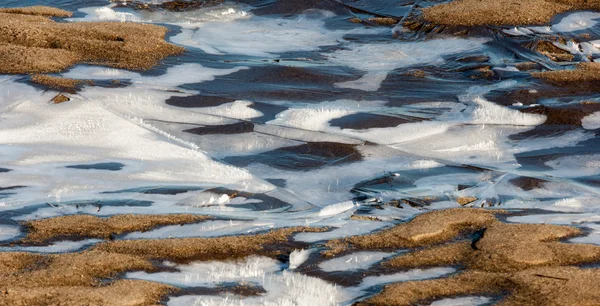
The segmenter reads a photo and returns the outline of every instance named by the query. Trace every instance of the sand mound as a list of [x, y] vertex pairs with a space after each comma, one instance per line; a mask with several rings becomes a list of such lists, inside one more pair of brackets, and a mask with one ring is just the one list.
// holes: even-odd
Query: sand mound
[[423, 9], [423, 18], [427, 21], [436, 24], [454, 26], [510, 25], [538, 25], [548, 23], [557, 14], [573, 10], [596, 9], [600, 9], [600, 2], [596, 1], [576, 0], [530, 0], [526, 1], [516, 0], [457, 0], [451, 2]]
[[0, 73], [44, 73], [61, 71], [77, 63], [87, 63], [129, 69], [142, 70], [150, 68], [165, 57], [183, 52], [183, 48], [168, 43], [163, 40], [168, 29], [162, 27], [144, 24], [106, 22], [58, 23], [45, 16], [65, 16], [67, 12], [45, 7], [27, 7], [29, 8], [9, 9], [0, 14]]
[[[442, 298], [464, 295], [492, 295], [497, 296], [509, 293], [501, 302], [502, 305], [592, 305], [600, 296], [598, 289], [599, 269], [584, 269], [563, 266], [600, 262], [600, 246], [584, 244], [563, 243], [558, 240], [582, 234], [580, 230], [573, 227], [542, 224], [508, 224], [495, 220], [490, 221], [482, 219], [472, 223], [481, 225], [481, 230], [471, 239], [448, 244], [437, 245], [401, 255], [383, 263], [384, 267], [407, 269], [436, 266], [459, 265], [464, 270], [457, 275], [447, 278], [399, 283], [389, 285], [379, 294], [357, 305], [410, 305]], [[425, 214], [407, 223], [403, 227], [398, 226], [388, 231], [386, 238], [404, 243], [407, 231], [398, 228], [424, 227], [433, 228], [430, 224], [439, 223], [438, 230], [462, 226], [469, 213], [455, 209]], [[361, 239], [369, 241], [369, 236], [350, 237], [355, 241]], [[397, 231], [396, 239], [389, 234]], [[442, 220], [457, 220], [452, 224]], [[480, 211], [474, 215], [485, 216]], [[354, 242], [353, 246], [363, 246]], [[570, 301], [571, 295], [576, 296]]]
[[390, 229], [373, 234], [364, 236], [355, 236], [329, 242], [328, 245], [331, 249], [323, 254], [327, 256], [332, 256], [349, 248], [358, 249], [366, 249], [401, 248], [421, 246], [436, 243], [443, 242], [452, 239], [462, 231], [480, 229], [492, 223], [496, 220], [493, 211], [481, 209], [464, 209], [458, 208], [453, 209], [434, 211], [424, 214], [418, 216], [409, 222], [398, 225]]
[[192, 223], [210, 219], [210, 217], [200, 215], [184, 214], [173, 214], [169, 215], [119, 215], [107, 218], [100, 218], [89, 215], [77, 215], [63, 216], [26, 222], [25, 225], [29, 230], [26, 240], [32, 242], [41, 242], [64, 237], [110, 238], [113, 235], [117, 235], [128, 232], [139, 231], [146, 231], [160, 226]]

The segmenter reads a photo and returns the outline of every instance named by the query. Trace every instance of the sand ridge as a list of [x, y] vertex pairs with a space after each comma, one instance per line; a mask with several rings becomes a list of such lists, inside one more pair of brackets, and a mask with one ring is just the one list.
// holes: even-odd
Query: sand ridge
[[61, 237], [100, 238], [107, 239], [114, 235], [137, 231], [146, 231], [161, 226], [193, 223], [210, 219], [210, 217], [201, 215], [185, 214], [149, 215], [118, 215], [105, 218], [100, 218], [92, 215], [76, 214], [78, 215], [61, 216], [57, 217], [23, 222], [29, 231], [25, 240], [28, 242], [42, 242]]

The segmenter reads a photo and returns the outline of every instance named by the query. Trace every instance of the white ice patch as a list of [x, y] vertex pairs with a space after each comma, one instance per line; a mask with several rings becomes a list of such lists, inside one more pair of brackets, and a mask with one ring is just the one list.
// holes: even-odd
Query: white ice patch
[[378, 230], [382, 229], [391, 225], [391, 223], [383, 222], [362, 221], [354, 220], [350, 220], [344, 225], [331, 231], [319, 233], [301, 233], [297, 234], [292, 238], [296, 241], [311, 243], [324, 240], [328, 240], [350, 236], [367, 234], [372, 232]]
[[72, 21], [107, 21], [130, 22], [142, 22], [140, 17], [132, 13], [114, 11], [113, 8], [117, 4], [113, 4], [103, 7], [92, 7], [82, 8], [78, 10], [87, 15], [82, 18], [68, 18], [65, 20]]
[[383, 128], [374, 128], [363, 130], [342, 129], [338, 127], [334, 127], [330, 126], [329, 122], [334, 119], [343, 117], [361, 112], [386, 111], [391, 111], [392, 109], [384, 106], [385, 102], [381, 101], [364, 101], [339, 100], [328, 102], [322, 102], [318, 104], [306, 105], [297, 105], [293, 108], [284, 111], [278, 114], [274, 120], [267, 122], [267, 124], [292, 127], [302, 129], [325, 132], [334, 134], [343, 135], [380, 144], [396, 144], [442, 133], [446, 131], [451, 125], [440, 121], [427, 121], [401, 124], [395, 127]]
[[142, 232], [135, 232], [127, 234], [123, 239], [148, 239], [171, 238], [202, 237], [212, 237], [236, 234], [257, 226], [248, 222], [242, 221], [211, 220], [195, 224], [177, 225], [161, 227], [153, 230]]
[[389, 256], [395, 253], [377, 252], [357, 252], [348, 255], [326, 261], [319, 264], [319, 268], [325, 272], [344, 271], [352, 271], [362, 269], [367, 269], [374, 264], [380, 261]]
[[377, 91], [388, 73], [396, 69], [418, 65], [439, 65], [444, 63], [443, 55], [458, 54], [479, 51], [483, 51], [485, 40], [479, 39], [438, 39], [415, 42], [404, 42], [357, 44], [351, 44], [342, 49], [329, 54], [329, 61], [335, 64], [342, 65], [363, 71], [367, 74], [358, 80], [337, 83], [336, 86], [344, 88], [351, 88], [368, 91]]
[[545, 164], [553, 169], [556, 174], [563, 177], [575, 177], [590, 176], [600, 174], [600, 154], [594, 154], [590, 155], [573, 155], [561, 157], [547, 162]]
[[146, 86], [151, 86], [155, 88], [175, 87], [186, 84], [205, 82], [214, 80], [216, 76], [228, 75], [249, 68], [244, 66], [236, 67], [228, 69], [218, 69], [206, 67], [196, 63], [187, 63], [167, 68], [166, 73], [158, 76], [143, 76], [137, 73], [119, 69], [80, 65], [73, 68], [61, 75], [68, 78], [87, 80], [85, 79], [98, 80], [123, 79], [129, 79], [135, 84]]
[[0, 241], [2, 241], [10, 239], [16, 237], [21, 234], [21, 233], [18, 227], [6, 225], [0, 225]]
[[344, 35], [352, 33], [359, 33], [372, 34], [381, 30], [375, 29], [367, 29], [359, 28], [347, 31], [333, 31], [325, 28], [323, 19], [331, 15], [323, 14], [316, 16], [312, 15], [302, 15], [292, 18], [267, 18], [254, 16], [250, 18], [240, 19], [230, 22], [207, 22], [198, 24], [198, 30], [183, 29], [181, 33], [171, 38], [172, 42], [191, 47], [197, 47], [210, 54], [236, 54], [260, 57], [276, 57], [278, 53], [294, 51], [314, 51], [323, 46], [330, 46], [339, 44]]
[[47, 246], [24, 246], [4, 247], [0, 247], [0, 251], [18, 251], [27, 252], [50, 253], [54, 253], [73, 252], [79, 250], [83, 248], [103, 241], [99, 239], [87, 239], [80, 241], [61, 241], [55, 242]]
[[526, 36], [534, 34], [531, 30], [525, 27], [512, 27], [514, 28], [507, 29], [503, 29], [502, 32], [514, 36]]
[[467, 296], [469, 297], [449, 298], [435, 301], [429, 305], [431, 306], [468, 306], [487, 305], [491, 300], [490, 298], [481, 296]]
[[292, 270], [296, 269], [306, 261], [312, 252], [312, 250], [308, 249], [306, 250], [303, 249], [299, 250], [295, 250], [290, 254], [289, 259], [289, 269]]
[[600, 129], [600, 112], [596, 112], [587, 116], [582, 119], [582, 127], [589, 130]]
[[260, 284], [267, 292], [263, 296], [257, 297], [251, 297], [243, 299], [230, 297], [200, 296], [184, 296], [171, 298], [168, 303], [169, 306], [200, 305], [213, 306], [238, 305], [251, 306], [311, 306], [315, 305], [324, 306], [335, 306], [339, 305], [343, 298], [341, 290], [337, 287], [320, 279], [286, 271], [284, 271], [280, 274], [270, 274], [264, 277]]
[[543, 124], [546, 120], [546, 116], [535, 114], [528, 114], [520, 112], [520, 111], [497, 105], [482, 98], [478, 97], [472, 100], [479, 105], [477, 107], [473, 112], [473, 118], [472, 123], [481, 124], [517, 125], [530, 126]]
[[[137, 99], [139, 95], [123, 95], [122, 99], [113, 99], [112, 94], [130, 92], [128, 88], [113, 89], [93, 88], [81, 93], [89, 98], [86, 102], [75, 95], [69, 103], [57, 104], [42, 103], [49, 101], [56, 93], [51, 92], [41, 93], [25, 91], [31, 93], [31, 97], [8, 96], [13, 105], [0, 122], [0, 145], [4, 147], [0, 162], [15, 169], [8, 175], [4, 175], [0, 183], [28, 185], [33, 181], [37, 182], [26, 196], [49, 201], [60, 201], [79, 194], [87, 196], [93, 191], [121, 189], [133, 185], [152, 185], [152, 182], [195, 184], [208, 183], [222, 185], [241, 184], [233, 189], [243, 190], [248, 188], [272, 186], [262, 190], [271, 190], [273, 186], [255, 179], [248, 171], [214, 161], [198, 150], [173, 143], [174, 138], [154, 131], [139, 120], [133, 120], [106, 108], [105, 101], [125, 113], [131, 110], [129, 102]], [[74, 163], [94, 163], [107, 160], [117, 160], [125, 165], [124, 171], [84, 171], [64, 168]], [[140, 110], [152, 111], [152, 105], [139, 103]], [[10, 86], [12, 82], [2, 82], [0, 86]], [[155, 103], [164, 103], [164, 98], [160, 99]]]
[[157, 273], [137, 272], [130, 272], [126, 274], [126, 278], [135, 279], [140, 279], [165, 283], [177, 286], [198, 287], [200, 286], [213, 287], [220, 283], [227, 282], [254, 281], [260, 281], [266, 277], [268, 273], [272, 273], [280, 270], [280, 264], [275, 260], [265, 257], [252, 256], [242, 260], [231, 262], [212, 261], [191, 263], [187, 265], [178, 265], [167, 262], [167, 265], [178, 269], [181, 272], [161, 272]]
[[568, 15], [562, 19], [559, 23], [552, 26], [552, 30], [556, 32], [571, 32], [584, 30], [595, 26], [599, 22], [598, 19], [600, 19], [600, 13], [590, 12], [576, 12]]
[[264, 115], [262, 113], [250, 107], [254, 103], [250, 101], [246, 101], [240, 100], [234, 102], [221, 105], [213, 107], [209, 107], [199, 108], [198, 111], [203, 113], [210, 114], [236, 119], [250, 119], [260, 117]]
[[355, 208], [354, 202], [352, 201], [348, 201], [340, 203], [339, 203], [326, 206], [321, 209], [318, 214], [320, 217], [336, 215], [347, 211], [352, 209]]
[[441, 167], [444, 167], [445, 165], [433, 160], [417, 160], [415, 161], [414, 161], [409, 164], [412, 169], [429, 169]]
[[280, 125], [316, 131], [322, 131], [328, 128], [329, 126], [328, 122], [333, 119], [339, 118], [357, 113], [359, 111], [337, 107], [326, 107], [325, 106], [318, 108], [304, 108], [290, 109], [278, 114], [276, 119], [269, 122], [267, 124]]

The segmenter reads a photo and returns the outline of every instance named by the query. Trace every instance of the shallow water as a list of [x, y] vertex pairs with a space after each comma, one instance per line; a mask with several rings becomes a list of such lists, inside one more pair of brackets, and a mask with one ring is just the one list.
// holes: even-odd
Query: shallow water
[[[394, 27], [350, 23], [349, 17], [404, 16], [414, 10], [413, 1], [399, 1], [393, 8], [385, 1], [326, 2], [258, 1], [230, 2], [189, 12], [143, 11], [114, 6], [106, 1], [4, 1], [0, 6], [50, 5], [78, 12], [69, 22], [108, 20], [156, 23], [169, 27], [168, 40], [188, 48], [185, 54], [167, 59], [150, 71], [138, 72], [80, 65], [58, 75], [79, 79], [121, 80], [121, 88], [85, 87], [68, 103], [53, 105], [47, 103], [56, 93], [29, 84], [27, 75], [0, 75], [0, 240], [7, 243], [23, 236], [16, 221], [71, 214], [84, 213], [102, 216], [125, 213], [194, 213], [212, 215], [220, 219], [206, 224], [166, 227], [143, 233], [126, 234], [122, 239], [181, 237], [211, 237], [256, 232], [293, 225], [332, 226], [330, 232], [297, 234], [295, 240], [315, 244], [329, 239], [372, 232], [429, 210], [459, 206], [457, 198], [474, 197], [469, 206], [502, 208], [517, 212], [529, 209], [537, 214], [509, 219], [513, 222], [545, 222], [563, 224], [565, 215], [570, 223], [592, 228], [588, 243], [599, 243], [595, 216], [600, 210], [600, 110], [581, 116], [579, 125], [549, 122], [547, 114], [527, 111], [537, 107], [577, 106], [581, 101], [600, 101], [598, 92], [541, 98], [532, 102], [507, 95], [519, 89], [542, 92], [553, 89], [514, 67], [518, 64], [532, 61], [551, 70], [600, 57], [600, 26], [588, 12], [560, 15], [549, 28], [492, 28], [461, 38]], [[218, 263], [228, 269], [250, 271], [248, 277], [226, 277], [229, 282], [256, 281], [269, 292], [262, 299], [248, 298], [244, 305], [281, 305], [319, 301], [326, 292], [331, 305], [347, 304], [374, 293], [368, 289], [394, 280], [370, 280], [373, 284], [339, 288], [268, 262], [257, 265], [243, 263]], [[578, 47], [558, 46], [577, 55], [573, 62], [557, 64], [519, 43], [558, 34], [571, 35], [588, 34]], [[182, 268], [182, 273], [158, 274], [131, 273], [128, 277], [188, 285], [216, 268], [204, 264]], [[361, 270], [385, 257], [387, 253], [358, 254], [353, 265], [344, 268], [340, 260], [353, 260], [352, 254], [320, 265], [322, 271]], [[172, 298], [168, 305], [235, 305], [218, 297], [196, 296]], [[86, 247], [98, 241], [92, 239], [83, 243], [59, 242], [53, 247], [31, 249], [37, 252], [55, 252]], [[488, 304], [487, 297], [465, 297], [460, 300], [443, 300], [438, 305]], [[421, 279], [453, 271], [418, 271], [399, 279]], [[377, 217], [384, 223], [349, 219], [354, 214]], [[295, 294], [297, 300], [285, 300], [285, 294]]]

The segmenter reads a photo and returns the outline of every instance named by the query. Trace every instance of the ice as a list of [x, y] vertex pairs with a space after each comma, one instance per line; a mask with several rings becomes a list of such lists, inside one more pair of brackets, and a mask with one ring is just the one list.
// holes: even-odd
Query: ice
[[250, 119], [260, 117], [264, 115], [262, 113], [250, 107], [254, 103], [250, 101], [241, 101], [237, 101], [213, 107], [209, 107], [201, 108], [200, 112], [210, 114], [221, 116], [229, 118], [240, 119]]
[[18, 227], [6, 225], [0, 225], [0, 241], [2, 241], [14, 238], [20, 235], [22, 233], [21, 232]]
[[417, 160], [415, 161], [410, 163], [410, 167], [414, 169], [428, 169], [441, 167], [446, 166], [434, 160]]
[[375, 286], [381, 285], [389, 283], [399, 282], [414, 281], [427, 279], [436, 278], [450, 274], [456, 272], [456, 269], [448, 267], [438, 267], [440, 268], [420, 269], [415, 269], [403, 272], [387, 275], [373, 276], [365, 277], [361, 283], [357, 288], [366, 289]]
[[293, 108], [289, 109], [278, 114], [275, 120], [266, 123], [273, 125], [285, 126], [316, 131], [321, 131], [329, 133], [343, 135], [354, 138], [382, 144], [393, 144], [412, 140], [445, 132], [449, 126], [447, 123], [434, 121], [430, 121], [402, 124], [396, 127], [384, 128], [375, 128], [364, 130], [341, 129], [337, 127], [330, 126], [329, 121], [338, 118], [361, 112], [380, 111], [389, 110], [383, 101], [365, 101], [340, 100], [336, 101], [328, 101], [310, 105], [302, 105], [298, 104]]
[[359, 298], [364, 299], [368, 297], [364, 294], [372, 295], [372, 291], [365, 291], [368, 289], [375, 286], [379, 286], [391, 283], [414, 281], [424, 280], [446, 276], [455, 272], [457, 269], [446, 267], [438, 267], [440, 268], [420, 269], [415, 269], [407, 271], [388, 275], [372, 276], [365, 277], [362, 281], [361, 284], [355, 287], [346, 288], [344, 291], [349, 299], [354, 299]]
[[99, 239], [85, 239], [87, 240], [75, 241], [61, 241], [55, 242], [47, 246], [24, 246], [4, 247], [0, 247], [0, 251], [16, 251], [29, 252], [50, 253], [54, 253], [73, 252], [79, 250], [83, 248], [103, 241]]
[[201, 262], [197, 262], [185, 265], [178, 265], [167, 263], [167, 265], [178, 269], [181, 272], [160, 272], [156, 273], [138, 272], [128, 272], [125, 277], [132, 279], [140, 279], [165, 283], [177, 286], [196, 287], [213, 287], [220, 283], [229, 282], [252, 281], [261, 281], [269, 274], [280, 270], [280, 263], [270, 258], [266, 257], [251, 256], [239, 261], [227, 262], [215, 261]]
[[500, 124], [521, 125], [526, 126], [543, 124], [546, 120], [546, 116], [535, 114], [527, 114], [522, 112], [497, 105], [482, 98], [478, 97], [473, 100], [479, 106], [474, 110], [472, 123], [479, 124]]
[[212, 220], [211, 220], [196, 224], [178, 225], [161, 227], [153, 230], [142, 232], [134, 232], [126, 235], [123, 239], [155, 239], [167, 237], [172, 238], [199, 237], [210, 237], [235, 234], [257, 226], [249, 222], [243, 221], [238, 221]]
[[329, 30], [325, 28], [324, 19], [331, 17], [331, 13], [323, 11], [316, 11], [289, 18], [268, 18], [253, 16], [228, 22], [216, 21], [197, 24], [198, 29], [183, 29], [181, 33], [171, 38], [171, 41], [189, 47], [197, 47], [210, 54], [235, 54], [260, 57], [277, 57], [278, 53], [294, 51], [316, 51], [320, 47], [338, 45], [345, 34], [356, 33], [372, 34], [382, 31], [377, 29], [369, 29], [357, 28], [353, 30]]
[[551, 213], [553, 214], [531, 215], [510, 217], [506, 219], [511, 222], [522, 223], [534, 223], [538, 224], [546, 223], [551, 224], [566, 225], [587, 223], [591, 223], [600, 222], [600, 217], [595, 213]]
[[552, 30], [556, 32], [571, 32], [584, 30], [595, 26], [600, 18], [600, 13], [592, 12], [576, 12], [568, 15], [561, 19], [559, 23], [552, 25]]
[[582, 119], [582, 127], [589, 130], [600, 129], [600, 112], [596, 112], [587, 116]]
[[340, 227], [330, 231], [321, 233], [299, 233], [294, 236], [294, 240], [297, 241], [310, 243], [324, 240], [328, 240], [333, 239], [350, 236], [367, 234], [374, 231], [383, 229], [383, 228], [391, 226], [391, 223], [384, 222], [362, 221], [354, 220], [350, 220], [344, 225]]
[[[590, 230], [590, 231], [587, 235], [573, 238], [569, 240], [570, 242], [577, 243], [583, 243], [600, 245], [600, 225], [595, 223], [586, 223], [581, 225], [584, 226]], [[590, 222], [595, 222], [594, 220], [590, 220]]]
[[277, 115], [277, 119], [276, 119], [267, 123], [277, 125], [281, 125], [317, 131], [323, 130], [327, 129], [330, 120], [357, 113], [357, 110], [346, 109], [339, 107], [322, 107], [320, 108], [300, 108], [287, 110]]
[[[50, 100], [56, 93], [51, 92], [41, 93], [24, 90], [32, 96], [19, 100], [19, 95], [10, 99], [15, 103], [10, 112], [5, 113], [0, 121], [0, 145], [10, 149], [0, 157], [1, 162], [14, 168], [10, 175], [1, 177], [0, 184], [14, 184], [29, 185], [32, 181], [36, 182], [29, 196], [41, 199], [49, 197], [60, 201], [74, 195], [88, 195], [92, 192], [147, 182], [198, 184], [207, 183], [229, 185], [239, 190], [258, 187], [264, 191], [272, 190], [274, 186], [253, 177], [248, 171], [214, 161], [203, 153], [164, 134], [157, 133], [141, 122], [116, 114], [102, 103], [111, 103], [116, 107], [127, 108], [117, 99], [113, 101], [111, 95], [129, 89], [95, 89], [82, 92], [88, 97], [85, 101], [75, 96], [70, 102], [57, 105], [39, 102]], [[93, 163], [107, 160], [118, 161], [126, 165], [124, 171], [84, 171], [63, 168], [75, 161], [79, 163]], [[11, 80], [0, 84], [10, 87]]]
[[359, 44], [355, 43], [347, 45], [346, 48], [338, 50], [328, 55], [330, 63], [346, 66], [363, 71], [366, 73], [361, 79], [347, 82], [337, 83], [336, 86], [343, 88], [352, 88], [361, 90], [372, 91], [378, 90], [386, 75], [395, 69], [413, 66], [436, 65], [445, 63], [443, 56], [447, 55], [474, 52], [482, 52], [485, 48], [483, 44], [487, 41], [480, 39], [438, 39], [416, 42], [400, 42]]
[[268, 274], [260, 283], [267, 292], [262, 296], [242, 299], [235, 297], [193, 296], [186, 296], [171, 298], [168, 302], [168, 306], [199, 305], [221, 305], [284, 306], [313, 306], [311, 305], [334, 306], [339, 305], [343, 298], [342, 293], [336, 286], [317, 278], [291, 272], [285, 271], [279, 274]]
[[367, 269], [374, 264], [384, 259], [385, 258], [395, 254], [396, 253], [376, 252], [357, 252], [337, 258], [325, 261], [319, 264], [319, 268], [325, 272], [344, 271], [351, 271], [363, 269]]
[[327, 216], [336, 215], [347, 211], [355, 208], [355, 203], [351, 201], [347, 201], [342, 203], [332, 204], [324, 207], [319, 211], [318, 215], [322, 217]]
[[166, 73], [158, 76], [143, 76], [137, 73], [119, 69], [79, 65], [62, 74], [64, 77], [76, 79], [108, 80], [113, 79], [129, 79], [134, 83], [145, 86], [152, 86], [156, 88], [175, 87], [186, 84], [205, 82], [214, 80], [216, 76], [221, 76], [230, 74], [249, 68], [245, 66], [241, 66], [228, 69], [218, 69], [206, 67], [196, 63], [187, 63], [167, 68]]
[[91, 7], [83, 8], [79, 9], [79, 11], [86, 14], [86, 16], [82, 18], [68, 18], [65, 20], [72, 21], [108, 21], [131, 22], [142, 22], [141, 18], [133, 13], [119, 12], [112, 9], [117, 4], [112, 4], [104, 7]]
[[430, 306], [468, 306], [487, 305], [491, 302], [490, 298], [482, 296], [466, 296], [468, 297], [448, 298], [436, 301], [430, 304]]
[[561, 157], [548, 161], [544, 164], [556, 170], [552, 171], [563, 177], [573, 177], [590, 176], [600, 174], [600, 154], [593, 154], [589, 155], [573, 155]]
[[524, 27], [513, 27], [513, 28], [501, 30], [505, 33], [514, 36], [526, 36], [535, 34], [529, 29]]
[[306, 250], [302, 249], [300, 250], [295, 250], [290, 254], [289, 259], [289, 270], [293, 270], [297, 268], [305, 262], [308, 258], [312, 252], [312, 250], [308, 249]]

